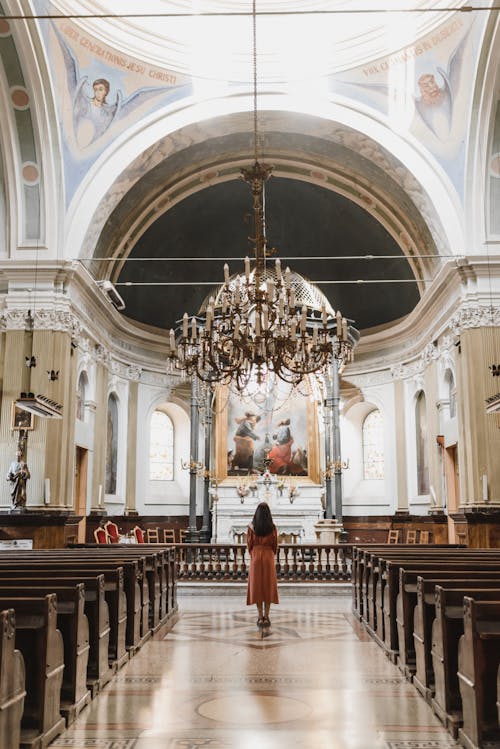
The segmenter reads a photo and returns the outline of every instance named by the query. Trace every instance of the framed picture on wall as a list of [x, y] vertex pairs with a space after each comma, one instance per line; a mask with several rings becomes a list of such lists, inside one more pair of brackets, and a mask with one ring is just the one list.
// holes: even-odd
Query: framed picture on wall
[[33, 430], [34, 426], [34, 416], [31, 412], [20, 409], [15, 402], [12, 403], [11, 420], [11, 430]]
[[217, 399], [216, 434], [217, 456], [217, 477], [221, 480], [233, 477], [264, 473], [267, 467], [270, 473], [277, 476], [292, 476], [319, 484], [319, 478], [317, 409], [310, 398], [271, 374], [264, 387], [254, 389], [249, 395], [232, 393], [226, 386], [219, 388]]

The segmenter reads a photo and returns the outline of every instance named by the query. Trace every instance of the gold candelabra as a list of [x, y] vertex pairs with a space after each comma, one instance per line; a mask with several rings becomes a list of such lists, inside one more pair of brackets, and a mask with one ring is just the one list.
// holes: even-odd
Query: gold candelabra
[[206, 469], [202, 461], [195, 461], [191, 456], [189, 461], [184, 461], [181, 457], [181, 468], [184, 470], [189, 470], [190, 472], [194, 472], [199, 476], [204, 476]]
[[328, 457], [326, 464], [325, 469], [321, 470], [321, 474], [322, 478], [330, 479], [336, 474], [340, 473], [344, 470], [349, 469], [349, 459], [343, 462], [339, 456], [336, 460], [331, 460]]

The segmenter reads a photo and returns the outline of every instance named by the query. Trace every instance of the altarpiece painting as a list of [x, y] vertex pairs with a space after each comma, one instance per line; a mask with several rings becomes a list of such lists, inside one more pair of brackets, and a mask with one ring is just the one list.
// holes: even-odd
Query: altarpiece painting
[[217, 474], [220, 479], [239, 476], [262, 475], [267, 469], [271, 475], [301, 477], [317, 483], [319, 479], [318, 456], [318, 435], [316, 409], [312, 399], [274, 376], [269, 375], [264, 386], [252, 389], [248, 394], [237, 394], [225, 388], [219, 388], [217, 400]]

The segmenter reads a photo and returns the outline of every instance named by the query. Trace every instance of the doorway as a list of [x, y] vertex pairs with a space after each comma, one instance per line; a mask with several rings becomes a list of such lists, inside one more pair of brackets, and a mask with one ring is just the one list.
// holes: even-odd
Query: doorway
[[88, 450], [77, 445], [75, 460], [74, 500], [76, 514], [83, 517], [78, 526], [78, 543], [84, 543], [86, 538], [87, 493], [88, 456]]
[[[459, 512], [460, 499], [459, 480], [458, 446], [456, 443], [444, 449], [446, 491], [448, 510], [448, 515], [454, 514]], [[449, 521], [450, 543], [464, 543], [463, 533], [458, 532], [453, 520], [449, 516]]]

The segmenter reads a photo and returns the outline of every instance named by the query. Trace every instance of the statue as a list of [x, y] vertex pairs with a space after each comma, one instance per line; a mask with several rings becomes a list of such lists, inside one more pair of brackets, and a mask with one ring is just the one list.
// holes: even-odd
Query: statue
[[23, 453], [19, 449], [16, 454], [16, 460], [11, 462], [7, 476], [7, 480], [11, 483], [11, 494], [13, 509], [24, 510], [26, 506], [27, 497], [26, 490], [26, 485], [27, 481], [30, 477], [30, 473], [26, 463], [23, 459]]

